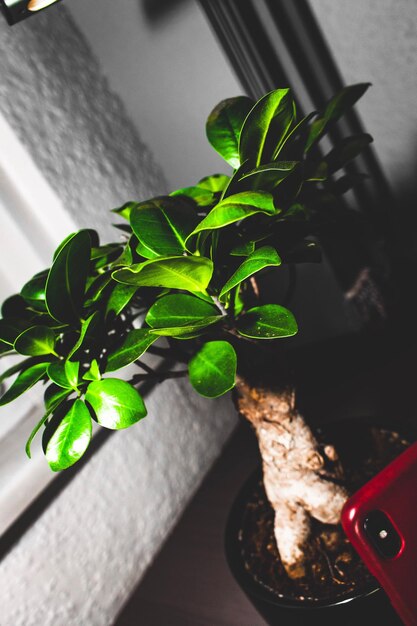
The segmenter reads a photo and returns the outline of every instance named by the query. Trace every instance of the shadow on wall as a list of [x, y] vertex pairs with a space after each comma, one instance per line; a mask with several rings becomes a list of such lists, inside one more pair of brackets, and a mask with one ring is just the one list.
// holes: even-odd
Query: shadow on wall
[[143, 12], [147, 21], [151, 25], [155, 25], [163, 20], [171, 18], [173, 12], [186, 5], [187, 5], [189, 0], [141, 0]]

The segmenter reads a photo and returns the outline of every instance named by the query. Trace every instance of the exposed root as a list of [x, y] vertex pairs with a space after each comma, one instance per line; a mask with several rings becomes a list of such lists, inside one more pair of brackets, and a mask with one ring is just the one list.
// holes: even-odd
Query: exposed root
[[237, 385], [237, 402], [240, 413], [250, 421], [256, 432], [263, 463], [264, 485], [269, 500], [275, 512], [275, 535], [281, 559], [289, 575], [295, 578], [305, 576], [304, 562], [309, 552], [310, 515], [324, 523], [338, 523], [342, 507], [348, 496], [346, 490], [334, 481], [340, 477], [341, 470], [336, 451], [332, 446], [326, 446], [323, 452], [319, 451], [318, 445], [310, 429], [295, 408], [295, 398], [293, 390], [274, 391], [251, 386], [239, 378]]

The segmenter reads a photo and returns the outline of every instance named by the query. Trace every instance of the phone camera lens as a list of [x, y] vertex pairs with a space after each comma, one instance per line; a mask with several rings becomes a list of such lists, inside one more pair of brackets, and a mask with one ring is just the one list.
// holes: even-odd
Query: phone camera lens
[[385, 513], [379, 510], [375, 510], [368, 514], [363, 524], [363, 528], [371, 543], [378, 553], [384, 558], [391, 559], [398, 555], [402, 546], [402, 540], [400, 536]]

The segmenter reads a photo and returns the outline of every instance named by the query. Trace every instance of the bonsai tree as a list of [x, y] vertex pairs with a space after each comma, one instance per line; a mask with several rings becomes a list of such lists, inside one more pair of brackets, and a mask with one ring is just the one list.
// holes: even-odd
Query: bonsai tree
[[[18, 354], [24, 358], [3, 373], [0, 381], [16, 377], [0, 400], [4, 406], [40, 382], [44, 385], [45, 412], [28, 438], [26, 452], [30, 456], [31, 442], [41, 429], [44, 453], [53, 472], [70, 467], [86, 452], [92, 436], [92, 419], [105, 428], [124, 429], [146, 417], [146, 407], [136, 385], [143, 380], [187, 376], [196, 392], [211, 399], [234, 389], [238, 410], [254, 427], [262, 457], [266, 493], [275, 512], [275, 534], [282, 562], [291, 577], [303, 576], [311, 515], [324, 523], [336, 523], [347, 494], [336, 478], [339, 471], [336, 451], [329, 445], [321, 452], [311, 430], [295, 407], [295, 390], [281, 353], [271, 349], [272, 341], [297, 334], [297, 323], [289, 308], [265, 299], [272, 290], [261, 287], [265, 272], [282, 272], [282, 265], [320, 260], [319, 238], [321, 230], [351, 220], [355, 212], [346, 208], [339, 195], [356, 182], [350, 176], [333, 176], [373, 140], [366, 134], [345, 138], [323, 157], [317, 144], [334, 122], [360, 98], [369, 85], [359, 84], [342, 89], [323, 109], [299, 120], [289, 89], [277, 89], [255, 102], [243, 96], [222, 101], [210, 114], [206, 127], [209, 142], [233, 169], [233, 175], [215, 174], [165, 196], [129, 203], [113, 211], [124, 222], [117, 225], [122, 235], [116, 243], [101, 245], [96, 231], [85, 229], [69, 235], [56, 250], [51, 267], [35, 275], [21, 290], [3, 303], [0, 324], [0, 350], [3, 355]], [[164, 356], [170, 365], [154, 371], [141, 359], [146, 352]], [[141, 370], [128, 381], [113, 373], [133, 363]]]

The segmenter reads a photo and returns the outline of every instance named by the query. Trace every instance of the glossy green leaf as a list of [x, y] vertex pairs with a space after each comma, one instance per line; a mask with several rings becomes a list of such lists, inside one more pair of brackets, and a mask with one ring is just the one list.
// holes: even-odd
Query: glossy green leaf
[[326, 155], [325, 160], [328, 166], [328, 172], [331, 174], [342, 168], [350, 161], [360, 154], [374, 139], [368, 134], [365, 133], [349, 137], [342, 140]]
[[126, 203], [120, 207], [112, 210], [112, 212], [117, 213], [115, 214], [119, 215], [128, 221], [129, 221], [130, 217], [130, 214], [132, 210], [140, 205], [140, 203], [131, 201]]
[[156, 328], [188, 326], [194, 322], [198, 322], [203, 320], [208, 317], [219, 315], [220, 311], [214, 305], [187, 294], [176, 294], [165, 296], [157, 300], [150, 308], [146, 316], [145, 320], [150, 327]]
[[75, 324], [79, 323], [90, 260], [91, 244], [90, 233], [86, 230], [81, 230], [68, 238], [65, 244], [60, 250], [49, 272], [46, 284], [46, 302], [49, 313], [55, 319], [63, 323]]
[[242, 127], [245, 119], [254, 105], [254, 101], [246, 96], [240, 96], [224, 100], [218, 104], [210, 114], [206, 124], [206, 132], [208, 140], [212, 146], [226, 161], [230, 165], [236, 170], [240, 165], [239, 152], [239, 141]]
[[203, 178], [198, 182], [198, 186], [209, 190], [214, 193], [218, 193], [223, 191], [227, 186], [230, 180], [230, 177], [222, 174], [215, 174]]
[[[37, 423], [31, 432], [29, 437], [26, 443], [25, 450], [28, 458], [31, 458], [31, 445], [33, 440], [40, 429], [47, 421], [51, 414], [54, 409], [54, 405], [51, 405], [45, 414]], [[55, 405], [59, 406], [60, 402]]]
[[155, 259], [161, 256], [157, 253], [146, 247], [139, 241], [138, 242], [136, 248], [136, 252], [139, 256], [144, 258], [145, 259]]
[[91, 363], [89, 368], [82, 377], [84, 381], [85, 380], [90, 381], [101, 380], [101, 375], [98, 363], [96, 359], [93, 359]]
[[51, 354], [55, 354], [55, 334], [53, 330], [45, 326], [34, 326], [22, 332], [17, 338], [14, 344], [14, 349], [22, 355], [33, 356], [37, 356]]
[[274, 155], [275, 161], [280, 155], [290, 153], [292, 159], [300, 159], [303, 157], [305, 150], [305, 145], [309, 131], [308, 124], [313, 118], [317, 116], [317, 112], [314, 111], [302, 118], [302, 119], [292, 126]]
[[24, 285], [21, 291], [21, 295], [29, 304], [33, 305], [37, 303], [45, 304], [45, 289], [48, 272], [44, 271], [36, 275], [28, 282]]
[[130, 216], [130, 221], [133, 231], [142, 247], [149, 251], [153, 255], [157, 255], [163, 257], [181, 255], [185, 249], [185, 241], [188, 235], [193, 229], [198, 219], [194, 209], [176, 198], [162, 197], [147, 201], [132, 209]]
[[224, 316], [218, 315], [210, 316], [198, 321], [190, 322], [188, 325], [167, 327], [151, 329], [150, 333], [160, 336], [172, 337], [180, 339], [190, 339], [201, 335], [202, 332], [208, 327], [221, 321]]
[[0, 319], [0, 340], [7, 344], [12, 348], [18, 336], [25, 330], [33, 326], [33, 322], [26, 320], [18, 319], [10, 317], [11, 318]]
[[248, 242], [243, 242], [243, 243], [234, 247], [229, 253], [233, 256], [249, 256], [255, 249], [255, 242], [253, 241], [246, 241]]
[[310, 131], [306, 145], [307, 152], [322, 135], [324, 131], [330, 122], [335, 122], [360, 99], [369, 87], [371, 83], [359, 83], [343, 88], [340, 92], [330, 99], [322, 115], [314, 121], [310, 128]]
[[76, 354], [78, 350], [82, 349], [85, 343], [88, 339], [90, 334], [93, 333], [97, 326], [100, 316], [100, 312], [96, 311], [85, 320], [82, 322], [79, 336], [76, 342], [73, 346], [68, 352], [67, 359], [70, 360]]
[[121, 254], [122, 248], [121, 244], [107, 244], [97, 247], [93, 247], [91, 250], [91, 260], [96, 261], [103, 259], [107, 262], [110, 257], [116, 257]]
[[266, 214], [273, 215], [278, 212], [274, 205], [272, 195], [264, 192], [243, 192], [235, 195], [229, 196], [217, 204], [203, 220], [196, 227], [191, 235], [207, 230], [212, 230], [224, 227], [231, 224], [261, 212]]
[[233, 388], [235, 384], [237, 359], [234, 348], [227, 341], [212, 341], [205, 343], [200, 350], [191, 360], [189, 364], [189, 373], [190, 381], [195, 390], [202, 396], [212, 398], [220, 396]]
[[192, 199], [198, 206], [205, 207], [211, 205], [215, 201], [215, 197], [212, 191], [203, 187], [197, 186], [191, 186], [171, 192], [170, 197], [185, 196]]
[[298, 330], [297, 324], [292, 312], [281, 306], [274, 304], [270, 304], [252, 308], [239, 318], [236, 327], [239, 333], [244, 336], [257, 339], [271, 339], [291, 336], [296, 334]]
[[1, 306], [1, 313], [3, 320], [0, 320], [0, 325], [2, 321], [7, 322], [11, 318], [17, 319], [21, 319], [32, 316], [27, 309], [27, 304], [20, 294], [15, 294], [5, 299]]
[[232, 289], [251, 276], [268, 266], [278, 266], [281, 264], [281, 260], [275, 249], [269, 246], [265, 246], [256, 250], [246, 258], [225, 284], [222, 289], [219, 296], [222, 300], [226, 294]]
[[0, 399], [0, 406], [10, 403], [29, 389], [45, 376], [49, 363], [38, 363], [28, 368], [21, 372], [11, 386]]
[[109, 297], [106, 307], [106, 316], [110, 314], [114, 314], [116, 316], [121, 315], [120, 314], [128, 305], [137, 291], [137, 285], [127, 285], [119, 283], [114, 286], [114, 287]]
[[45, 390], [44, 395], [44, 401], [46, 409], [47, 409], [48, 415], [54, 410], [65, 400], [72, 394], [74, 390], [67, 387], [63, 387], [59, 386], [52, 382]]
[[156, 336], [151, 334], [148, 329], [133, 329], [126, 336], [119, 347], [109, 354], [107, 362], [106, 371], [108, 372], [117, 370], [133, 362], [142, 356], [150, 346], [157, 340]]
[[78, 385], [78, 377], [80, 364], [79, 362], [65, 361], [66, 362], [59, 361], [50, 364], [47, 371], [49, 378], [57, 385], [64, 388], [76, 390]]
[[31, 357], [17, 363], [6, 370], [0, 375], [0, 384], [5, 380], [10, 377], [19, 372], [29, 368], [29, 367], [38, 363], [39, 359]]
[[111, 265], [114, 269], [118, 266], [124, 266], [132, 264], [133, 260], [133, 254], [132, 250], [134, 249], [137, 242], [137, 238], [133, 235], [132, 235], [127, 243], [124, 247], [119, 257], [117, 257], [112, 263]]
[[179, 257], [173, 257], [157, 259], [134, 265], [129, 268], [118, 270], [113, 273], [113, 278], [120, 283], [135, 285], [138, 287], [163, 287], [175, 289], [181, 289], [189, 291], [206, 291], [213, 272], [213, 265], [212, 261], [203, 257], [189, 256], [181, 256]]
[[239, 146], [240, 162], [242, 163], [248, 160], [256, 167], [263, 163], [267, 163], [273, 160], [288, 132], [295, 117], [295, 105], [288, 89], [278, 89], [267, 94], [257, 102], [247, 117], [242, 129]]
[[141, 357], [146, 351], [158, 338], [151, 334], [147, 328], [135, 328], [129, 332], [123, 340], [121, 344], [110, 353], [107, 361], [106, 372], [113, 372], [132, 363]]
[[198, 336], [204, 328], [220, 321], [222, 317], [219, 309], [213, 305], [212, 300], [210, 303], [187, 294], [176, 294], [174, 295], [168, 295], [156, 301], [149, 310], [145, 320], [153, 329], [151, 332], [161, 336], [166, 336], [188, 338]]
[[123, 380], [112, 378], [107, 378], [99, 381], [95, 381], [89, 384], [85, 397], [86, 402], [93, 408], [97, 421], [101, 425], [110, 429], [122, 429], [130, 426], [146, 416], [147, 412], [142, 398], [138, 391], [131, 385]]
[[242, 175], [240, 181], [249, 179], [250, 177], [252, 186], [260, 189], [267, 190], [273, 189], [289, 176], [300, 163], [297, 161], [284, 161], [280, 162], [275, 162], [260, 166]]
[[50, 467], [54, 471], [59, 471], [70, 467], [80, 459], [87, 449], [91, 440], [92, 434], [92, 424], [90, 412], [82, 400], [76, 399], [60, 422], [54, 433], [50, 438], [46, 446], [45, 455]]

